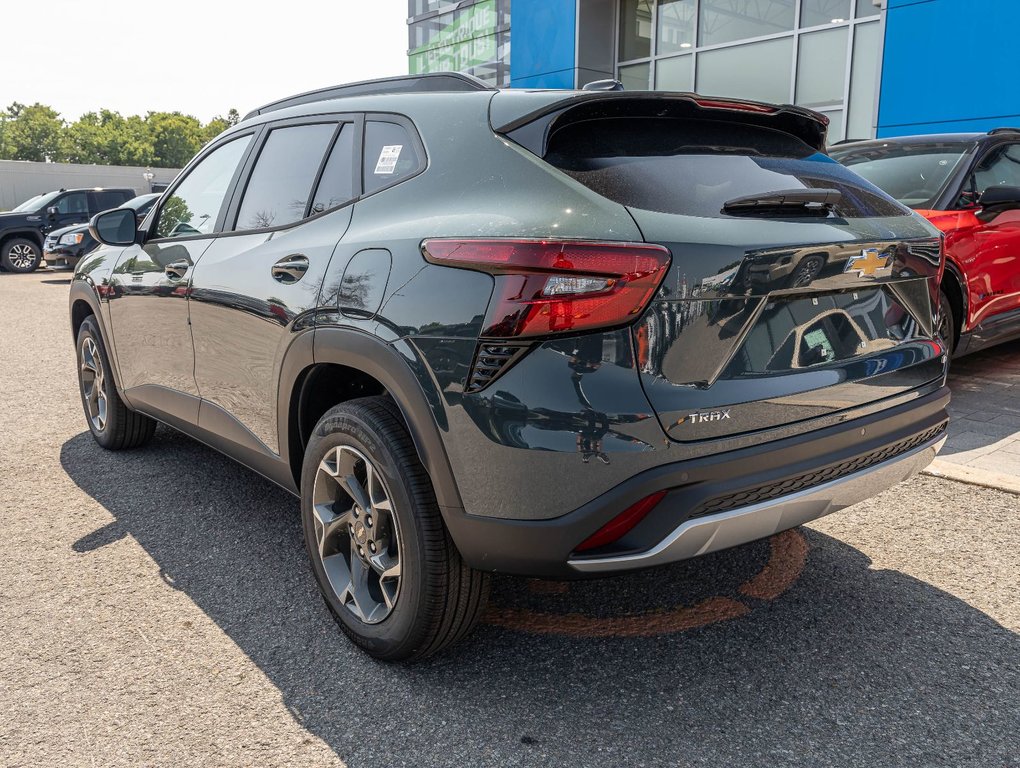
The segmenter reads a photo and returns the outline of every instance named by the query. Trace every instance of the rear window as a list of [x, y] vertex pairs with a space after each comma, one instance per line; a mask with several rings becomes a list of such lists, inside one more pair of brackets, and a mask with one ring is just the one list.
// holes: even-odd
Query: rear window
[[910, 212], [865, 180], [793, 136], [780, 131], [724, 121], [671, 118], [608, 118], [571, 123], [551, 135], [545, 160], [604, 197], [627, 206], [656, 212], [728, 219], [722, 208], [728, 202], [738, 198], [796, 189], [837, 189], [843, 195], [831, 214], [847, 219], [904, 215]]

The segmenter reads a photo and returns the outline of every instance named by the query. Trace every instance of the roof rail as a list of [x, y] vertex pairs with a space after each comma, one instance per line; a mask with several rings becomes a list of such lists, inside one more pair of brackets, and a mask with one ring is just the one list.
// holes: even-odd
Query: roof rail
[[1001, 127], [988, 131], [988, 135], [994, 135], [1006, 133], [1020, 133], [1020, 128], [1012, 127]]
[[369, 80], [329, 87], [300, 94], [266, 104], [246, 114], [244, 120], [273, 111], [293, 106], [354, 96], [386, 93], [491, 91], [498, 90], [472, 75], [455, 72], [443, 72]]

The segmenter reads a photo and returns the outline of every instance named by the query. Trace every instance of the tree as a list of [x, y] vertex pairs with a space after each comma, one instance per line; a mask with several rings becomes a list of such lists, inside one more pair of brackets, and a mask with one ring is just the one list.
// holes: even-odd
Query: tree
[[66, 158], [66, 139], [64, 133], [65, 124], [56, 111], [42, 104], [27, 106], [16, 102], [7, 108], [3, 125], [3, 143], [4, 157], [15, 160], [45, 161], [60, 162]]
[[203, 130], [206, 142], [210, 141], [221, 133], [239, 122], [240, 116], [236, 109], [231, 108], [228, 112], [226, 117], [220, 116], [216, 116], [205, 126]]
[[203, 127], [196, 118], [177, 112], [149, 112], [145, 120], [150, 132], [154, 154], [152, 165], [156, 167], [171, 168], [180, 168], [190, 160], [205, 143]]
[[153, 145], [148, 127], [139, 116], [124, 118], [119, 113], [103, 109], [99, 113], [87, 113], [67, 128], [67, 155], [70, 162], [110, 165], [152, 165], [154, 157]]

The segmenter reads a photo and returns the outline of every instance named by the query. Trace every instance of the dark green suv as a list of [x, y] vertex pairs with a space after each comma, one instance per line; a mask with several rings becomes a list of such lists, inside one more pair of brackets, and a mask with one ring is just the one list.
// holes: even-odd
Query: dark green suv
[[432, 654], [467, 634], [484, 609], [490, 571], [553, 578], [591, 577], [662, 564], [765, 537], [860, 501], [914, 474], [932, 459], [946, 434], [946, 358], [935, 317], [942, 260], [940, 236], [927, 222], [825, 155], [826, 118], [800, 108], [670, 93], [497, 91], [460, 74], [375, 81], [303, 95], [258, 109], [201, 151], [138, 228], [131, 211], [109, 211], [92, 220], [92, 233], [104, 244], [80, 262], [71, 288], [70, 308], [87, 423], [99, 444], [115, 450], [144, 444], [159, 421], [197, 437], [300, 496], [311, 567], [333, 616], [355, 642], [380, 659], [408, 659]]

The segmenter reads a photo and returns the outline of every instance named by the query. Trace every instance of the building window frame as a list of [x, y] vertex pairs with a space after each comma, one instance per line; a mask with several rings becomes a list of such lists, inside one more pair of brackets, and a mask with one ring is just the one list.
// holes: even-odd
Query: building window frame
[[[694, 42], [689, 50], [658, 54], [658, 24], [659, 0], [650, 0], [651, 12], [650, 56], [620, 61], [620, 33], [622, 26], [621, 10], [624, 4], [619, 1], [614, 4], [613, 52], [615, 76], [619, 79], [621, 68], [647, 63], [649, 74], [648, 89], [658, 88], [657, 78], [658, 62], [687, 56], [691, 56], [691, 77], [690, 88], [684, 90], [697, 91], [700, 53], [732, 48], [770, 40], [793, 38], [790, 84], [787, 103], [796, 104], [801, 36], [826, 30], [847, 28], [847, 50], [841, 101], [810, 108], [823, 114], [842, 113], [843, 131], [849, 124], [850, 93], [853, 71], [853, 55], [857, 37], [856, 32], [861, 25], [880, 24], [883, 32], [885, 23], [885, 10], [876, 6], [874, 15], [856, 17], [857, 0], [851, 0], [850, 17], [840, 22], [801, 27], [802, 2], [798, 0], [794, 6], [794, 30], [779, 32], [708, 45], [701, 45], [701, 13], [703, 0], [694, 0]], [[876, 81], [876, 105], [872, 128], [877, 117], [877, 98], [879, 85]], [[882, 56], [881, 45], [876, 54]], [[885, 37], [880, 32], [880, 40]]]

